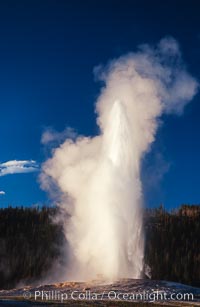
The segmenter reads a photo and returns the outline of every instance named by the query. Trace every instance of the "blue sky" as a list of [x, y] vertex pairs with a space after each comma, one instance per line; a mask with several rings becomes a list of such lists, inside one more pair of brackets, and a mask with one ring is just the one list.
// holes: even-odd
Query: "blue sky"
[[[185, 62], [190, 73], [200, 80], [200, 32], [199, 15], [200, 5], [199, 1], [140, 1], [128, 0], [120, 1], [114, 0], [76, 1], [36, 1], [7, 1], [0, 3], [0, 138], [1, 142], [0, 153], [0, 163], [14, 160], [23, 162], [14, 164], [17, 174], [0, 175], [0, 191], [5, 192], [0, 194], [0, 206], [15, 205], [49, 204], [48, 196], [39, 188], [38, 177], [40, 164], [50, 155], [50, 149], [41, 144], [41, 135], [46, 127], [51, 127], [58, 131], [62, 131], [67, 127], [73, 127], [78, 133], [88, 135], [95, 135], [98, 131], [95, 120], [94, 109], [94, 104], [100, 89], [100, 85], [94, 81], [93, 69], [97, 64], [105, 63], [110, 59], [135, 50], [138, 44], [147, 43], [156, 43], [164, 36], [171, 35], [179, 41]], [[199, 93], [186, 108], [182, 116], [165, 116], [151, 153], [146, 157], [143, 167], [143, 175], [146, 203], [151, 207], [163, 202], [168, 208], [175, 207], [182, 203], [199, 203], [200, 155], [200, 106]], [[23, 173], [19, 173], [19, 167], [23, 168]], [[31, 167], [37, 169], [33, 173]]]

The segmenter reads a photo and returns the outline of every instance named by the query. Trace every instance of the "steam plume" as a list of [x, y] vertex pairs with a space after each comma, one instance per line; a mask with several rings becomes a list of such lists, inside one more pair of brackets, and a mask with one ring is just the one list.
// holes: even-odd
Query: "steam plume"
[[100, 274], [109, 281], [123, 277], [140, 278], [143, 267], [143, 239], [141, 210], [142, 206], [142, 185], [140, 179], [140, 168], [143, 155], [149, 150], [151, 144], [154, 140], [160, 116], [164, 113], [174, 113], [181, 114], [185, 106], [193, 97], [197, 91], [197, 82], [187, 72], [182, 62], [178, 43], [172, 38], [164, 38], [154, 47], [146, 45], [140, 46], [138, 52], [128, 54], [112, 61], [105, 67], [99, 67], [95, 69], [96, 77], [104, 82], [104, 86], [96, 103], [97, 123], [100, 129], [99, 135], [95, 137], [78, 137], [75, 141], [68, 139], [58, 148], [53, 152], [53, 157], [44, 163], [41, 178], [43, 189], [51, 190], [52, 183], [59, 188], [61, 195], [57, 204], [70, 214], [70, 219], [64, 222], [65, 234], [70, 247], [71, 259], [73, 259], [67, 269], [67, 278], [86, 279], [93, 278]]

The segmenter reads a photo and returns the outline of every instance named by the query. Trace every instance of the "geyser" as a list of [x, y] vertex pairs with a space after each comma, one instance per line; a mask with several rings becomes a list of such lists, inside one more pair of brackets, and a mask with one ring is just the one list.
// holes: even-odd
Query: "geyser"
[[63, 268], [66, 280], [73, 279], [86, 280], [100, 276], [109, 281], [121, 278], [140, 278], [143, 267], [142, 195], [142, 186], [140, 178], [140, 172], [142, 157], [149, 149], [151, 144], [154, 140], [160, 117], [163, 113], [181, 113], [188, 101], [192, 99], [197, 90], [197, 82], [188, 74], [183, 65], [178, 44], [173, 38], [163, 38], [155, 48], [145, 45], [141, 46], [137, 52], [128, 54], [110, 62], [106, 68], [99, 67], [94, 70], [96, 74], [105, 84], [96, 103], [97, 120], [100, 130], [99, 136], [93, 137], [77, 137], [75, 141], [68, 138], [59, 148], [54, 150], [52, 158], [44, 163], [41, 176], [42, 188], [51, 191], [52, 184], [57, 186], [60, 193], [56, 204], [71, 216], [68, 220], [62, 220], [67, 241], [69, 246], [68, 255], [70, 262], [67, 268]]

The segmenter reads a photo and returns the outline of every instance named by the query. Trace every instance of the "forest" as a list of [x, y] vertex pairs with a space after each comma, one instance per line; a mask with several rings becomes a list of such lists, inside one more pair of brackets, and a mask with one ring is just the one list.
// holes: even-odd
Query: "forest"
[[[0, 209], [0, 289], [9, 289], [24, 284], [31, 284], [36, 281], [44, 279], [50, 272], [56, 263], [61, 262], [63, 257], [62, 251], [62, 247], [65, 243], [65, 239], [61, 225], [53, 223], [52, 217], [56, 216], [58, 209], [46, 207], [40, 208], [9, 207]], [[200, 286], [200, 205], [182, 205], [177, 209], [170, 212], [166, 210], [161, 204], [158, 208], [150, 209], [145, 209], [144, 216], [145, 248], [145, 263], [151, 268], [151, 279], [175, 281], [196, 286]]]

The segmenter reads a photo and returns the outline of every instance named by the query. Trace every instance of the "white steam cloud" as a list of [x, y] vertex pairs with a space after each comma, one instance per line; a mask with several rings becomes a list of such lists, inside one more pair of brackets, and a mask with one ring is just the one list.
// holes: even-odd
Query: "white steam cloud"
[[114, 280], [120, 278], [140, 278], [143, 268], [143, 255], [142, 206], [142, 184], [140, 178], [141, 159], [148, 150], [154, 140], [160, 117], [163, 113], [174, 113], [181, 114], [185, 106], [193, 97], [197, 91], [198, 83], [186, 70], [182, 62], [178, 43], [172, 38], [163, 38], [155, 48], [147, 45], [140, 46], [138, 52], [128, 54], [112, 61], [105, 67], [99, 67], [95, 69], [95, 74], [104, 84], [96, 104], [97, 122], [101, 133], [95, 137], [77, 137], [75, 141], [68, 139], [58, 148], [53, 152], [53, 157], [44, 163], [41, 178], [43, 189], [51, 190], [52, 184], [58, 186], [61, 195], [57, 205], [70, 214], [69, 220], [64, 221], [65, 234], [68, 242], [71, 262], [66, 269], [66, 278], [85, 280], [99, 276], [109, 280]]
[[44, 145], [50, 144], [50, 145], [63, 142], [66, 138], [75, 139], [77, 135], [75, 131], [75, 130], [70, 127], [67, 127], [63, 130], [65, 131], [59, 132], [55, 131], [52, 127], [47, 127], [43, 133], [41, 139], [41, 143]]

